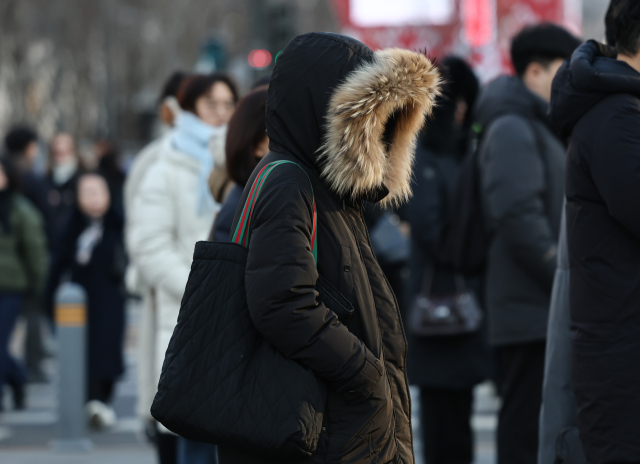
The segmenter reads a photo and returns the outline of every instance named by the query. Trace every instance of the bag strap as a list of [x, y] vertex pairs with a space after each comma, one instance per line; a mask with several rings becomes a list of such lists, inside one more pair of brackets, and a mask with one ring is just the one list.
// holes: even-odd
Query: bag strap
[[307, 172], [299, 165], [293, 161], [285, 160], [280, 160], [269, 163], [263, 167], [256, 177], [245, 203], [233, 237], [232, 242], [248, 247], [250, 235], [250, 227], [253, 210], [266, 179], [274, 168], [280, 165], [288, 163], [298, 166], [305, 174], [309, 180], [311, 186], [313, 215], [313, 224], [311, 240], [311, 247], [313, 256], [317, 268], [317, 242], [316, 238], [317, 220], [317, 216], [315, 198], [313, 191], [313, 186]]
[[[435, 276], [436, 271], [436, 267], [435, 263], [429, 263], [425, 268], [420, 292], [423, 296], [430, 297], [432, 293], [433, 283]], [[466, 283], [464, 277], [461, 273], [457, 272], [453, 275], [456, 293], [461, 294], [466, 292], [467, 288]]]

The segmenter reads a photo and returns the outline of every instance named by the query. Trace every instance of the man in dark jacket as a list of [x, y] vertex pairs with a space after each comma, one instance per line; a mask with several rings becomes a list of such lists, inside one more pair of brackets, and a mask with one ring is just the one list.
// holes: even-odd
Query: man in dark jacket
[[502, 77], [489, 84], [480, 98], [478, 120], [483, 130], [480, 155], [481, 182], [488, 226], [493, 236], [489, 251], [486, 278], [486, 300], [488, 313], [490, 341], [496, 347], [497, 359], [498, 388], [502, 401], [497, 435], [499, 464], [536, 464], [538, 441], [538, 419], [540, 410], [548, 310], [556, 263], [556, 252], [564, 193], [565, 148], [548, 123], [547, 114], [552, 80], [557, 69], [579, 44], [578, 40], [562, 28], [549, 24], [527, 27], [513, 39], [511, 50], [512, 62], [517, 73], [517, 77]]
[[[409, 389], [406, 374], [406, 341], [398, 307], [393, 294], [372, 251], [363, 216], [363, 199], [388, 205], [405, 201], [410, 191], [414, 140], [438, 93], [440, 75], [425, 56], [411, 51], [395, 49], [374, 52], [354, 39], [331, 33], [310, 33], [295, 38], [281, 54], [274, 69], [268, 95], [266, 120], [271, 152], [261, 161], [248, 183], [240, 202], [243, 206], [258, 172], [268, 163], [279, 160], [295, 161], [303, 170], [290, 163], [277, 167], [265, 183], [253, 210], [245, 280], [248, 307], [257, 330], [282, 353], [308, 367], [327, 383], [328, 389], [324, 421], [316, 454], [301, 463], [339, 462], [347, 464], [392, 463], [413, 464]], [[353, 314], [346, 314], [319, 301], [314, 287], [319, 275], [353, 304]], [[218, 447], [221, 464], [280, 462], [252, 455], [250, 450]], [[317, 206], [317, 270], [311, 247], [313, 224], [313, 197]]]
[[640, 462], [640, 372], [637, 368], [640, 358], [640, 210], [635, 203], [640, 194], [640, 3], [634, 0], [619, 0], [613, 8], [612, 18], [616, 49], [591, 41], [579, 48], [559, 72], [553, 84], [551, 114], [553, 121], [562, 134], [571, 137], [567, 165], [567, 225], [570, 271], [570, 308], [574, 334], [572, 342], [572, 381], [578, 407], [578, 429], [587, 459], [595, 464]]

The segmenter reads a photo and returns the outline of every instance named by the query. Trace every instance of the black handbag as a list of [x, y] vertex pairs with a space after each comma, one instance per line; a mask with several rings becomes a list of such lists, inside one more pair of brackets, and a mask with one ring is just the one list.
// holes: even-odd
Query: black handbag
[[410, 308], [408, 329], [413, 334], [419, 336], [446, 336], [461, 335], [475, 332], [480, 329], [483, 318], [482, 311], [473, 292], [467, 290], [462, 275], [455, 274], [456, 289], [455, 293], [446, 295], [431, 295], [431, 289], [435, 271], [435, 267], [430, 267], [425, 274], [421, 291], [414, 300]]
[[[283, 355], [262, 337], [252, 322], [247, 305], [244, 283], [251, 212], [266, 178], [275, 166], [292, 161], [277, 161], [266, 165], [257, 176], [243, 209], [241, 220], [231, 243], [201, 242], [196, 244], [191, 271], [182, 301], [177, 323], [166, 353], [158, 388], [151, 410], [152, 416], [173, 432], [188, 439], [250, 450], [283, 459], [310, 456], [315, 452], [320, 436], [326, 397], [326, 387], [311, 370]], [[321, 280], [317, 286], [321, 299], [332, 300], [332, 305], [347, 318], [354, 308], [338, 294], [331, 291], [327, 282]], [[311, 247], [317, 263], [315, 199], [313, 205], [313, 231]]]

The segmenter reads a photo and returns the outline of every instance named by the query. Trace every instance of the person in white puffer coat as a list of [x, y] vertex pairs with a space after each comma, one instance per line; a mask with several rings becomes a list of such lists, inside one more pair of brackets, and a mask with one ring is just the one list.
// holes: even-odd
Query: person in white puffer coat
[[[151, 309], [141, 322], [139, 365], [146, 373], [139, 386], [139, 410], [146, 418], [155, 394], [166, 350], [175, 326], [191, 265], [194, 247], [197, 241], [206, 240], [219, 207], [210, 193], [207, 182], [209, 175], [215, 164], [224, 162], [224, 145], [227, 124], [237, 103], [237, 93], [232, 82], [223, 74], [189, 76], [182, 84], [178, 94], [178, 100], [183, 111], [178, 117], [172, 130], [160, 143], [157, 159], [147, 170], [138, 188], [130, 210], [127, 231], [128, 252], [145, 287], [145, 307]], [[181, 461], [171, 460], [172, 446], [162, 443], [173, 440], [163, 427], [159, 427], [158, 449], [161, 464]], [[189, 454], [189, 446], [180, 446], [179, 454]]]
[[[176, 71], [168, 78], [163, 87], [160, 97], [159, 117], [161, 124], [161, 136], [147, 144], [136, 156], [128, 172], [124, 186], [125, 230], [124, 230], [126, 247], [130, 258], [125, 277], [125, 282], [127, 290], [130, 294], [142, 297], [140, 330], [138, 334], [138, 356], [140, 360], [150, 361], [153, 357], [155, 338], [155, 315], [151, 297], [150, 288], [140, 277], [139, 271], [135, 261], [131, 255], [131, 230], [136, 230], [136, 220], [138, 216], [134, 212], [134, 204], [143, 180], [147, 172], [157, 161], [163, 151], [163, 146], [170, 137], [170, 132], [176, 119], [182, 111], [176, 97], [180, 85], [187, 76], [185, 72]], [[138, 386], [146, 386], [139, 389], [137, 408], [137, 414], [144, 419], [146, 424], [153, 424], [149, 409], [154, 393], [153, 383], [155, 379], [153, 362], [140, 362], [137, 367]]]

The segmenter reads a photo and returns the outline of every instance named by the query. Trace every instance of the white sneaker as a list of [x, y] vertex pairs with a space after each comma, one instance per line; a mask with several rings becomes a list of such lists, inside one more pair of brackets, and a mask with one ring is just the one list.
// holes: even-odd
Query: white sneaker
[[85, 412], [90, 426], [97, 429], [103, 429], [111, 427], [116, 424], [116, 418], [115, 411], [109, 405], [97, 400], [91, 400], [85, 406]]

